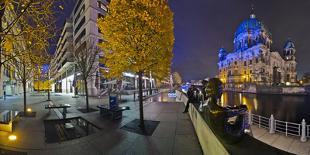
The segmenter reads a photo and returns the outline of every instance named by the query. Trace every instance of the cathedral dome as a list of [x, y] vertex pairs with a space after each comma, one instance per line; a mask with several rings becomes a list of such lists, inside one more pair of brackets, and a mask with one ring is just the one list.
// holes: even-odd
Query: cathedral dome
[[244, 33], [248, 33], [250, 30], [250, 32], [259, 31], [267, 32], [267, 30], [262, 22], [257, 19], [253, 13], [252, 15], [251, 13], [250, 18], [247, 19], [242, 22], [237, 29], [237, 31], [235, 32], [235, 36], [236, 38], [239, 34]]

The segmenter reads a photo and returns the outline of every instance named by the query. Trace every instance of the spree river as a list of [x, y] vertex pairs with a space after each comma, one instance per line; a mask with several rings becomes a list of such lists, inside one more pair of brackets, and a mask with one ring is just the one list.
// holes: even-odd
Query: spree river
[[230, 105], [230, 106], [243, 104], [247, 105], [248, 109], [252, 111], [252, 113], [267, 117], [268, 117], [272, 114], [274, 115], [275, 119], [285, 121], [293, 122], [297, 123], [301, 123], [303, 117], [309, 125], [310, 121], [310, 96], [304, 96], [282, 95], [258, 94], [241, 93], [231, 92], [224, 92], [221, 98], [222, 106]]

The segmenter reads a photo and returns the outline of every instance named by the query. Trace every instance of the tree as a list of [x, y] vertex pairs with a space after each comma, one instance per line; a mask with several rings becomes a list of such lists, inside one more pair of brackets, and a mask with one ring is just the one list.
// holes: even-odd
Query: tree
[[[29, 48], [20, 50], [14, 50], [16, 47], [16, 42], [24, 42], [17, 46], [30, 46], [35, 49], [43, 49], [47, 48], [49, 41], [54, 35], [53, 31], [55, 27], [54, 24], [54, 12], [53, 5], [55, 0], [1, 0], [0, 3], [0, 67], [0, 71], [2, 70], [3, 66], [10, 61], [15, 59], [25, 54], [27, 55], [30, 51]], [[2, 78], [3, 80], [2, 74], [0, 74], [0, 89], [2, 92]]]
[[9, 60], [7, 65], [5, 65], [6, 67], [13, 66], [15, 70], [16, 75], [15, 79], [20, 82], [21, 82], [23, 87], [24, 103], [24, 114], [26, 114], [27, 105], [26, 102], [26, 91], [27, 93], [26, 86], [27, 82], [33, 78], [35, 67], [33, 61], [34, 63], [37, 59], [35, 56], [31, 55], [30, 51], [29, 53], [23, 55], [19, 57], [14, 57], [14, 58]]
[[[24, 40], [30, 43], [36, 42], [36, 46], [46, 47], [48, 44], [48, 40], [54, 36], [54, 33], [52, 33], [55, 27], [54, 24], [54, 16], [53, 5], [55, 0], [1, 0], [0, 5], [0, 23], [4, 23], [0, 25], [0, 69], [5, 62], [16, 57], [25, 53], [26, 52], [20, 51], [13, 51], [16, 53], [11, 54], [13, 47], [13, 43], [19, 40]], [[21, 36], [27, 36], [27, 38], [19, 37]]]
[[181, 75], [177, 72], [174, 72], [172, 76], [173, 76], [173, 83], [177, 85], [181, 85], [182, 83], [182, 79]]
[[87, 112], [89, 112], [89, 108], [88, 91], [88, 80], [93, 77], [98, 68], [98, 65], [96, 65], [96, 61], [100, 50], [97, 46], [94, 41], [90, 39], [85, 42], [73, 52], [74, 58], [77, 68], [81, 74], [81, 77], [84, 83], [86, 100], [86, 108]]
[[140, 128], [144, 129], [143, 103], [142, 92], [142, 76], [151, 72], [153, 76], [158, 79], [161, 79], [169, 74], [171, 62], [173, 55], [172, 51], [174, 42], [174, 35], [173, 31], [174, 27], [173, 22], [173, 14], [165, 0], [112, 0], [109, 6], [109, 11], [106, 17], [98, 19], [98, 26], [103, 35], [104, 42], [100, 43], [99, 46], [104, 52], [104, 58], [101, 60], [109, 70], [105, 75], [109, 78], [119, 78], [122, 76], [122, 72], [127, 71], [136, 73], [138, 75], [139, 87]]

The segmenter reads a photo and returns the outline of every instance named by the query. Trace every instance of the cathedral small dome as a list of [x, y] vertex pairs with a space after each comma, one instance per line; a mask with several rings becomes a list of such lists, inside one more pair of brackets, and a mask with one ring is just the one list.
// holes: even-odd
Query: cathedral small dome
[[294, 41], [289, 40], [285, 43], [284, 48], [285, 49], [294, 49], [295, 47], [294, 43], [292, 42]]

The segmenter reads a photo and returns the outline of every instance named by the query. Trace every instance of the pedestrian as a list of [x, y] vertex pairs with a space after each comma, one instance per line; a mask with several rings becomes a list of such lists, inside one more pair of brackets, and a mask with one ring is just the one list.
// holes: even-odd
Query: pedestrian
[[185, 109], [184, 109], [183, 113], [187, 113], [189, 108], [189, 104], [194, 102], [194, 89], [195, 89], [193, 85], [191, 85], [187, 92], [187, 96], [188, 98]]
[[6, 100], [6, 91], [4, 89], [4, 100]]

